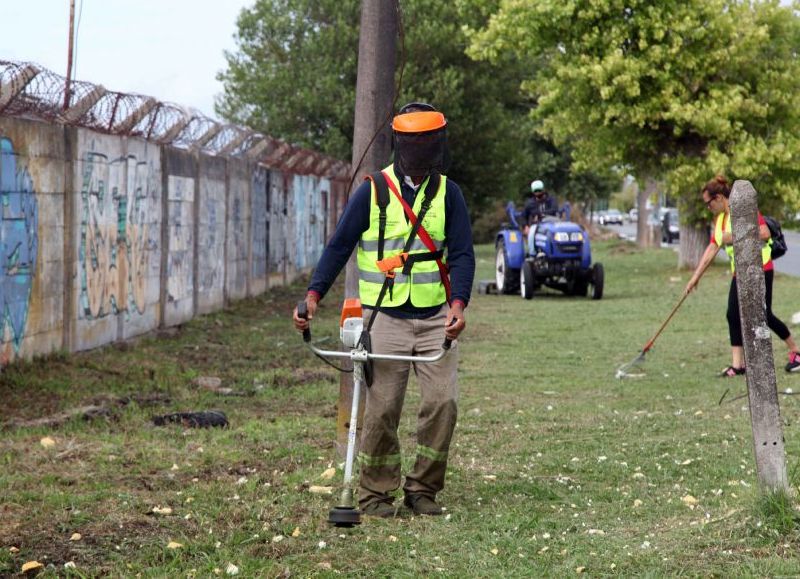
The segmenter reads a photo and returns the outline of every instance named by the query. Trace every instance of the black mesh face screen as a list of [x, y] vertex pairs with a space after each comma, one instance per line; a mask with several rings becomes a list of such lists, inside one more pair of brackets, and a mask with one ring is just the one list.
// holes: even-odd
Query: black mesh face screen
[[446, 171], [449, 160], [447, 146], [446, 129], [442, 129], [425, 133], [395, 133], [396, 147], [396, 157], [401, 170], [404, 174], [413, 177], [421, 177], [436, 173], [442, 173]]

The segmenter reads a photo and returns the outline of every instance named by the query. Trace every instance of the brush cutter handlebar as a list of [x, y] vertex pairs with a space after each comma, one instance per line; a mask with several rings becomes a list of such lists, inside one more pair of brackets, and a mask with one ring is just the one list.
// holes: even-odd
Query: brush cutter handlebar
[[[383, 354], [377, 354], [369, 352], [361, 345], [348, 351], [344, 351], [323, 350], [318, 348], [311, 343], [311, 333], [310, 328], [303, 331], [303, 339], [309, 349], [319, 356], [327, 357], [346, 358], [359, 362], [366, 362], [370, 360], [406, 361], [411, 362], [432, 363], [441, 360], [448, 352], [451, 348], [453, 341], [447, 338], [443, 342], [441, 351], [433, 356], [414, 356]], [[297, 306], [298, 317], [302, 319], [308, 319], [308, 314], [307, 307], [305, 302], [299, 302]]]

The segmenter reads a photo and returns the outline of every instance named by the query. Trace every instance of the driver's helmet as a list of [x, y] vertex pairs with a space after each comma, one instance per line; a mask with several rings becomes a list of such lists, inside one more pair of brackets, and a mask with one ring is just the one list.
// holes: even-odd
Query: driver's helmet
[[544, 183], [540, 180], [536, 180], [532, 181], [530, 187], [531, 187], [531, 191], [534, 195], [535, 193], [544, 191]]

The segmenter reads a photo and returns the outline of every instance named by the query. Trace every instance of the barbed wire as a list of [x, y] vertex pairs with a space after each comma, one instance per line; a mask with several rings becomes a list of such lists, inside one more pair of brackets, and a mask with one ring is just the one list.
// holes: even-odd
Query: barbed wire
[[115, 135], [138, 137], [160, 144], [217, 156], [239, 157], [263, 163], [268, 166], [303, 174], [313, 174], [337, 180], [347, 180], [351, 174], [349, 163], [288, 143], [241, 126], [221, 123], [204, 115], [198, 111], [175, 104], [160, 101], [150, 96], [111, 91], [100, 85], [84, 81], [71, 81], [68, 107], [64, 107], [65, 78], [33, 63], [4, 60], [0, 60], [0, 116], [34, 118], [54, 123], [87, 128], [98, 132]]

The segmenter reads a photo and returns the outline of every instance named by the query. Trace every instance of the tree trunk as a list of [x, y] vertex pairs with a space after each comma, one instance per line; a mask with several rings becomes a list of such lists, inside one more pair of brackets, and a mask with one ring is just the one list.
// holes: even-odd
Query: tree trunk
[[[394, 79], [396, 64], [396, 44], [398, 33], [398, 3], [384, 0], [362, 0], [361, 13], [354, 127], [352, 164], [354, 189], [361, 184], [361, 176], [382, 169], [388, 161], [391, 150], [391, 140], [390, 127], [387, 121], [391, 116], [395, 90]], [[336, 447], [339, 455], [343, 457], [346, 451], [353, 387], [352, 374], [341, 373], [338, 407]], [[358, 277], [354, 251], [345, 269], [345, 298], [358, 297]], [[357, 424], [363, 423], [363, 397]]]
[[647, 201], [657, 189], [657, 181], [651, 177], [645, 178], [645, 187], [638, 190], [637, 197], [638, 212], [637, 229], [637, 243], [641, 248], [659, 247], [661, 239], [660, 225], [654, 227], [648, 223], [649, 211], [647, 207]]
[[680, 223], [680, 240], [678, 256], [678, 268], [684, 268], [695, 269], [700, 262], [700, 260], [709, 242], [709, 234], [707, 226], [693, 226]]

